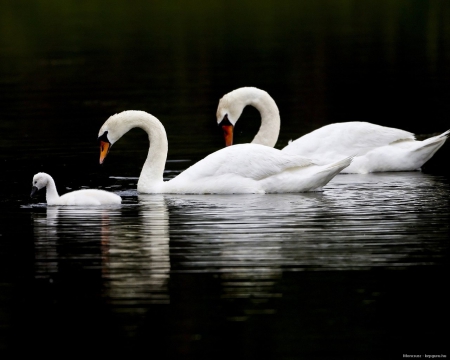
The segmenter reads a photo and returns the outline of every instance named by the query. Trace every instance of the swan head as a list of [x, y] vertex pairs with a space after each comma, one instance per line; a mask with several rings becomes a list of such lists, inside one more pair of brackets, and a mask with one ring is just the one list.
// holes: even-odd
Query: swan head
[[223, 129], [226, 146], [233, 145], [233, 130], [245, 107], [248, 105], [254, 106], [261, 113], [267, 113], [270, 107], [269, 116], [273, 113], [279, 113], [275, 103], [268, 93], [255, 87], [241, 87], [226, 94], [220, 99], [216, 113], [217, 124]]
[[100, 164], [102, 164], [109, 152], [112, 145], [124, 135], [129, 129], [129, 128], [123, 125], [127, 123], [123, 121], [129, 116], [131, 111], [124, 111], [124, 112], [110, 116], [105, 122], [100, 129], [98, 135], [98, 141], [100, 145]]
[[111, 116], [107, 119], [101, 127], [98, 134], [98, 140], [100, 144], [100, 163], [101, 165], [104, 161], [114, 143], [118, 141], [121, 137], [133, 128], [139, 128], [148, 133], [150, 143], [155, 145], [153, 147], [155, 153], [167, 153], [167, 137], [164, 126], [161, 123], [156, 117], [144, 111], [136, 110], [126, 110]]
[[108, 137], [108, 130], [107, 130], [103, 132], [103, 134], [98, 137], [98, 139], [100, 146], [100, 161], [99, 159], [100, 164], [102, 164], [107, 156], [112, 145], [112, 144]]
[[32, 190], [30, 196], [31, 197], [32, 197], [41, 189], [47, 186], [47, 185], [49, 181], [49, 175], [45, 173], [39, 173], [35, 174], [32, 181]]
[[243, 97], [237, 95], [236, 90], [225, 95], [219, 100], [219, 104], [216, 112], [217, 124], [222, 128], [226, 145], [229, 146], [233, 144], [233, 133], [234, 127], [237, 121], [240, 117], [244, 109], [247, 104], [243, 101]]
[[220, 120], [219, 126], [221, 126], [223, 133], [225, 141], [226, 146], [234, 145], [233, 144], [233, 135], [234, 125], [229, 121], [228, 116], [226, 113], [221, 121]]

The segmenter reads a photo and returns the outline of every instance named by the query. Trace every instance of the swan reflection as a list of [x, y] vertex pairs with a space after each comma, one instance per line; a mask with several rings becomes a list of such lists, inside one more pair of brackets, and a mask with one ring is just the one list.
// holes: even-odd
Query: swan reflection
[[152, 303], [167, 303], [169, 299], [167, 288], [170, 270], [169, 247], [168, 213], [163, 196], [157, 195], [150, 198], [144, 199], [138, 196], [139, 202], [138, 211], [139, 219], [138, 223], [132, 213], [127, 217], [127, 221], [123, 223], [119, 231], [113, 226], [111, 246], [109, 251], [110, 261], [108, 262], [110, 271], [109, 294], [112, 298], [121, 301], [142, 303], [142, 299]]
[[73, 276], [86, 277], [85, 281], [90, 282], [97, 278], [101, 281], [104, 294], [110, 301], [129, 306], [150, 302], [165, 303], [169, 301], [167, 290], [170, 267], [169, 257], [168, 216], [163, 197], [159, 196], [136, 205], [104, 208], [60, 207], [47, 207], [45, 213], [34, 212], [35, 254], [36, 275], [41, 278], [53, 279], [74, 272]]
[[[338, 175], [320, 192], [290, 194], [202, 195], [130, 195], [132, 201], [115, 208], [46, 207], [37, 209], [33, 214], [35, 236], [37, 277], [53, 279], [63, 274], [87, 274], [85, 281], [100, 279], [105, 298], [116, 304], [136, 309], [150, 303], [166, 303], [173, 299], [168, 290], [169, 281], [183, 281], [193, 273], [211, 275], [219, 278], [221, 295], [225, 299], [250, 299], [264, 302], [282, 295], [276, 286], [285, 271], [352, 270], [383, 268], [401, 268], [420, 265], [441, 264], [445, 259], [443, 250], [448, 241], [448, 217], [448, 182], [436, 176], [415, 172], [359, 175]], [[261, 311], [270, 313], [271, 308], [262, 306]]]
[[439, 177], [431, 176], [418, 172], [357, 175], [338, 175], [322, 192], [299, 194], [271, 194], [261, 195], [251, 194], [238, 196], [222, 195], [165, 195], [171, 216], [171, 257], [176, 260], [172, 266], [189, 271], [218, 271], [223, 272], [262, 271], [278, 269], [305, 270], [339, 269], [346, 270], [379, 267], [406, 266], [417, 263], [421, 251], [425, 248], [429, 251], [435, 244], [436, 250], [433, 259], [440, 260], [439, 243], [448, 236], [443, 229], [434, 229], [433, 242], [429, 242], [429, 224], [439, 217], [444, 221], [448, 214], [445, 199], [448, 193], [447, 183], [439, 181]]
[[[409, 267], [419, 265], [438, 264], [445, 260], [442, 248], [448, 242], [448, 231], [443, 227], [434, 227], [433, 223], [447, 223], [449, 214], [446, 201], [449, 191], [447, 183], [438, 177], [417, 172], [413, 173], [391, 173], [360, 175], [338, 175], [322, 192], [301, 194], [195, 195], [164, 195], [170, 216], [170, 252], [172, 277], [188, 277], [192, 273], [215, 274], [220, 282], [221, 297], [231, 302], [243, 302], [244, 313], [230, 312], [230, 320], [243, 321], [255, 311], [268, 315], [275, 310], [276, 298], [282, 297], [281, 278], [287, 271], [360, 270]], [[180, 294], [181, 302], [187, 300]]]

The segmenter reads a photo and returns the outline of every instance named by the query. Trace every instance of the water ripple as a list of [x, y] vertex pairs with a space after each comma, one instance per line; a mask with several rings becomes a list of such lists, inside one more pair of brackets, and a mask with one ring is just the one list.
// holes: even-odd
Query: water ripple
[[[256, 292], [240, 282], [245, 279], [254, 285], [279, 278], [284, 271], [307, 271], [400, 268], [443, 264], [448, 249], [448, 212], [449, 185], [447, 179], [418, 173], [400, 173], [362, 176], [339, 175], [321, 192], [297, 194], [243, 195], [143, 195], [128, 187], [128, 178], [117, 192], [126, 198], [121, 206], [101, 208], [63, 207], [45, 207], [42, 203], [24, 208], [32, 212], [35, 235], [35, 264], [37, 277], [54, 278], [69, 263], [100, 272], [105, 280], [105, 295], [113, 302], [140, 305], [144, 302], [165, 303], [169, 301], [167, 290], [170, 273], [213, 272], [238, 282], [241, 290], [236, 293], [225, 286], [225, 296], [239, 296]], [[256, 275], [258, 281], [250, 281]]]

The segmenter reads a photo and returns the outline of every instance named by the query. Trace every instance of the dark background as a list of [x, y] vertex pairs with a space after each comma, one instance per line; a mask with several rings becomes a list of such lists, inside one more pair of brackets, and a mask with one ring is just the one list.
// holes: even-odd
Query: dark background
[[[443, 132], [449, 128], [450, 60], [450, 10], [447, 1], [212, 1], [175, 1], [168, 3], [157, 1], [2, 1], [0, 5], [0, 154], [14, 167], [19, 159], [25, 160], [36, 155], [33, 171], [42, 164], [57, 166], [58, 152], [70, 150], [73, 157], [64, 171], [80, 172], [81, 167], [98, 171], [96, 137], [101, 124], [112, 114], [128, 109], [145, 110], [159, 118], [166, 127], [169, 141], [169, 159], [201, 158], [224, 145], [215, 122], [215, 112], [220, 96], [240, 86], [256, 86], [268, 91], [279, 105], [282, 124], [277, 148], [283, 148], [289, 141], [329, 123], [347, 121], [367, 121], [408, 130], [422, 137]], [[135, 139], [128, 137], [116, 145], [115, 157], [107, 160], [122, 163], [121, 154], [132, 152], [140, 157], [137, 163], [146, 155], [146, 137], [136, 130]], [[236, 142], [250, 142], [259, 127], [259, 113], [249, 108], [243, 113], [249, 120], [238, 122]], [[429, 162], [434, 171], [447, 171], [442, 164], [443, 156]], [[449, 154], [447, 146], [439, 152]], [[134, 166], [130, 173], [139, 174]]]
[[[52, 174], [61, 193], [84, 186], [105, 188], [113, 182], [110, 175], [137, 177], [148, 150], [146, 134], [134, 129], [116, 145], [103, 166], [98, 165], [97, 130], [111, 114], [130, 109], [148, 111], [160, 119], [166, 128], [169, 142], [168, 160], [187, 160], [187, 162], [168, 162], [166, 170], [180, 170], [224, 145], [214, 114], [219, 100], [225, 93], [242, 86], [255, 86], [265, 90], [275, 99], [281, 113], [281, 131], [276, 148], [282, 148], [290, 141], [330, 122], [365, 121], [415, 132], [419, 139], [441, 133], [450, 128], [450, 5], [449, 1], [387, 0], [297, 1], [271, 0], [186, 1], [0, 0], [0, 327], [1, 335], [0, 348], [12, 353], [60, 354], [92, 352], [109, 356], [123, 352], [135, 358], [159, 352], [178, 358], [258, 358], [401, 359], [403, 353], [413, 354], [428, 351], [436, 354], [447, 351], [448, 305], [447, 286], [448, 246], [441, 249], [440, 266], [419, 266], [394, 272], [379, 270], [339, 272], [287, 272], [279, 286], [284, 299], [272, 299], [270, 304], [281, 310], [269, 320], [264, 317], [234, 326], [226, 320], [228, 315], [241, 312], [248, 305], [237, 302], [223, 306], [215, 274], [171, 274], [171, 306], [149, 307], [145, 316], [126, 317], [126, 309], [106, 303], [98, 292], [100, 275], [93, 270], [85, 272], [86, 279], [70, 268], [65, 268], [55, 286], [35, 279], [33, 213], [45, 210], [23, 210], [21, 206], [30, 204], [31, 177], [40, 170]], [[248, 107], [236, 129], [235, 142], [250, 142], [259, 127], [259, 113]], [[423, 168], [425, 173], [448, 178], [450, 148], [447, 142]], [[198, 348], [181, 335], [189, 326], [207, 335], [204, 347]], [[81, 252], [76, 243], [64, 245], [62, 255]], [[378, 292], [384, 296], [373, 306], [361, 306]], [[285, 327], [298, 317], [300, 326]], [[61, 262], [69, 267], [74, 264], [63, 257]]]

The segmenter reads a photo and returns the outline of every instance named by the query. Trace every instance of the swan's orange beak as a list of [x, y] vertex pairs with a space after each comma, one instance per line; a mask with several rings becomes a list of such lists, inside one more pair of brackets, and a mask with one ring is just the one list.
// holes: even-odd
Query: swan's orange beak
[[101, 140], [100, 143], [100, 164], [102, 164], [108, 153], [110, 148], [110, 143]]
[[226, 146], [234, 145], [233, 144], [233, 125], [222, 125], [222, 128], [224, 136]]

